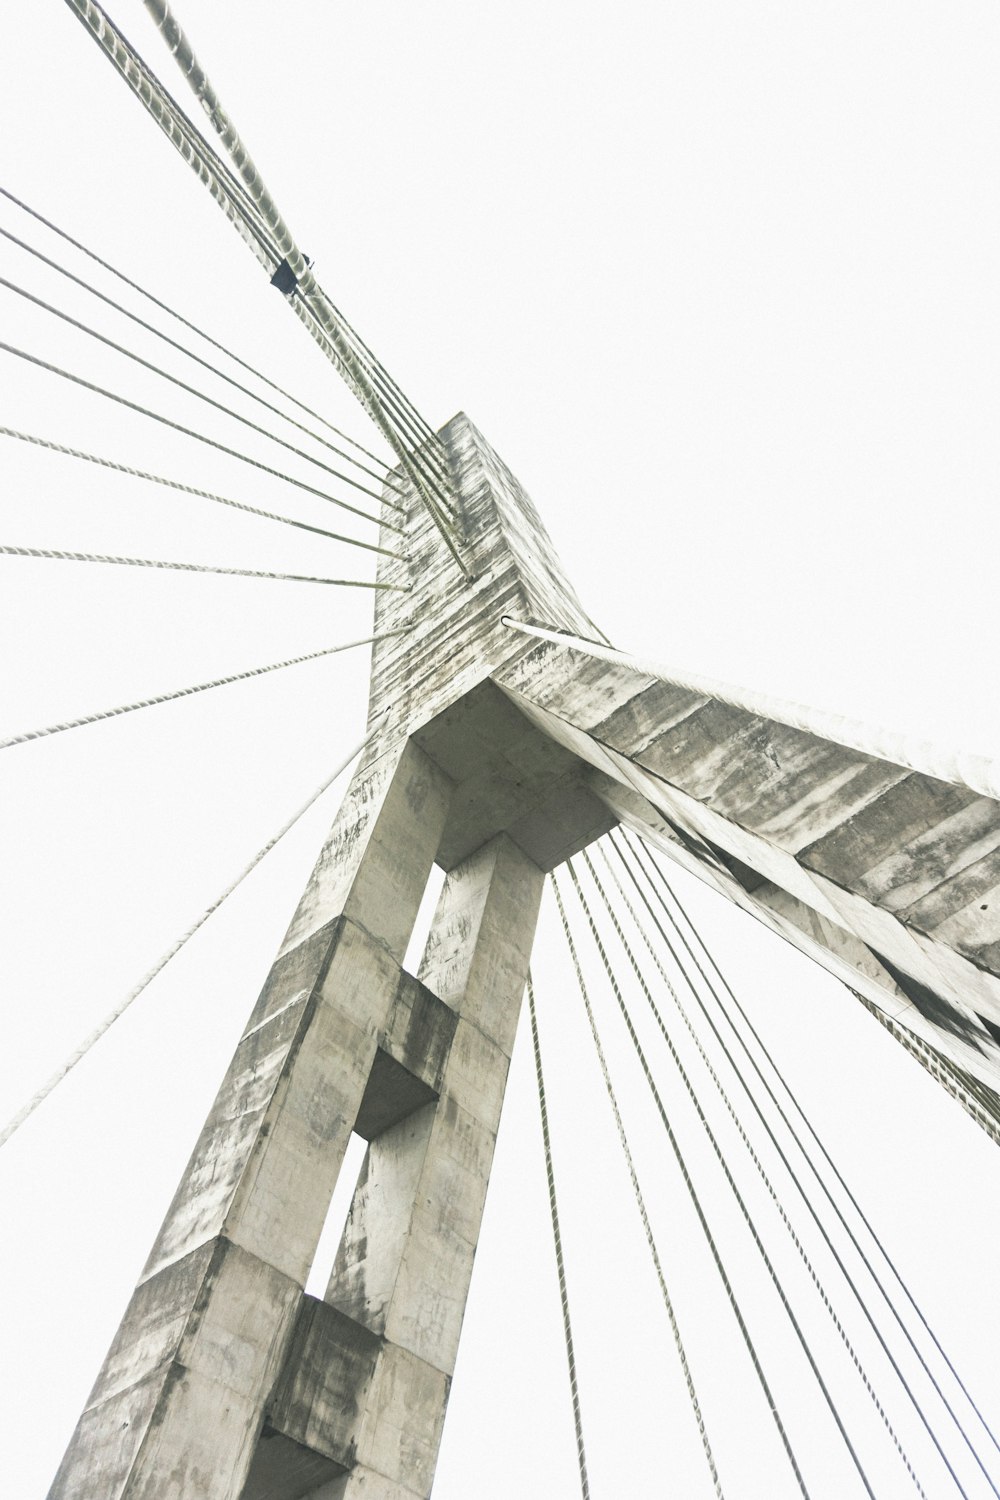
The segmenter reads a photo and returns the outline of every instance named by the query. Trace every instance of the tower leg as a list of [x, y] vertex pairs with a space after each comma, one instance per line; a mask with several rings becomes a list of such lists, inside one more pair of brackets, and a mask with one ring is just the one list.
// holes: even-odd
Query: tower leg
[[414, 744], [406, 741], [356, 774], [234, 1057], [50, 1494], [53, 1500], [233, 1500], [240, 1494], [270, 1393], [282, 1365], [339, 1168], [371, 1074], [379, 1033], [396, 995], [402, 959], [447, 813], [451, 783]]
[[[305, 1297], [289, 1359], [268, 1411], [269, 1430], [289, 1445], [280, 1481], [272, 1463], [274, 1437], [263, 1439], [245, 1500], [283, 1500], [308, 1493], [324, 1500], [412, 1500], [430, 1493], [491, 1166], [503, 1095], [544, 879], [542, 872], [504, 835], [499, 835], [453, 870], [445, 882], [417, 985], [432, 1009], [416, 1028], [429, 1051], [436, 1051], [443, 1030], [449, 1038], [435, 1076], [437, 1095], [372, 1137], [324, 1302]], [[309, 1472], [305, 1451], [338, 1465], [345, 1471], [315, 1489], [298, 1488], [291, 1474]]]

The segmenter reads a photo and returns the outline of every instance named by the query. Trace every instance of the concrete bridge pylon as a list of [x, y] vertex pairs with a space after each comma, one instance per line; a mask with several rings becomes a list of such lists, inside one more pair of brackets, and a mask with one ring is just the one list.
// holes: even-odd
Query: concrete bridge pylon
[[[846, 980], [886, 1021], [927, 1048], [987, 1124], [1000, 1116], [1000, 806], [983, 793], [785, 720], [765, 705], [743, 706], [600, 652], [601, 635], [568, 584], [531, 500], [472, 424], [460, 414], [440, 434], [450, 466], [464, 576], [412, 488], [398, 557], [380, 558], [380, 578], [407, 591], [378, 593], [369, 710], [370, 738], [239, 1044], [51, 1491], [52, 1500], [100, 1492], [110, 1500], [414, 1500], [430, 1493], [545, 874], [621, 822]], [[303, 1291], [352, 1131], [367, 1140], [367, 1153], [325, 1296]], [[402, 966], [433, 865], [446, 877], [416, 975]], [[504, 618], [545, 627], [556, 637], [540, 640], [505, 625]]]

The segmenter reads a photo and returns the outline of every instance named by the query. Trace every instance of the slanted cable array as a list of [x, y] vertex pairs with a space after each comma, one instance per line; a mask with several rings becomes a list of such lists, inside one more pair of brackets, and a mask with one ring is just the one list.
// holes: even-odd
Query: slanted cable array
[[[72, 327], [210, 407], [358, 491], [381, 501], [386, 510], [402, 513], [403, 507], [392, 497], [399, 492], [395, 479], [388, 473], [381, 475], [274, 405], [184, 344], [137, 316], [12, 232], [0, 228], [2, 237], [159, 338], [197, 364], [236, 387], [240, 391], [370, 477], [382, 480], [382, 493], [260, 424], [168, 371], [10, 279], [0, 276], [0, 286], [66, 325]], [[364, 521], [379, 525], [398, 535], [402, 529], [398, 523], [278, 469], [202, 431], [193, 428], [20, 347], [4, 342], [1, 350], [63, 380], [125, 408], [303, 492], [327, 502]], [[0, 189], [2, 196], [157, 305], [167, 306], [6, 190]], [[49, 440], [5, 427], [3, 433], [149, 480], [153, 475]], [[377, 544], [325, 530], [320, 533], [367, 551], [388, 552]], [[230, 351], [223, 350], [229, 358], [251, 368]], [[183, 487], [168, 479], [158, 478], [154, 482]], [[195, 328], [187, 319], [181, 319], [185, 327]]]
[[[274, 469], [251, 456], [128, 399], [99, 385], [5, 342], [0, 341], [0, 351], [8, 353], [50, 373], [54, 374], [96, 394], [103, 396], [139, 414], [150, 418], [182, 435], [190, 437], [259, 471], [279, 479], [309, 494], [361, 515], [349, 504], [294, 477]], [[373, 552], [394, 555], [389, 549], [343, 535], [337, 535], [335, 540]], [[395, 530], [391, 523], [383, 523]], [[374, 517], [362, 516], [370, 521]]]
[[147, 0], [147, 7], [236, 169], [237, 175], [192, 123], [149, 66], [95, 0], [65, 0], [165, 134], [202, 181], [351, 390], [390, 445], [464, 576], [469, 573], [458, 551], [455, 512], [446, 458], [437, 436], [320, 287], [307, 260], [296, 243], [178, 23], [163, 0]]
[[[211, 434], [191, 427], [25, 349], [1, 342], [0, 349], [28, 364], [131, 411], [308, 496], [331, 503], [362, 521], [381, 525], [384, 537], [403, 530], [391, 517], [403, 508], [394, 497], [399, 491], [392, 473], [383, 474], [382, 518], [223, 441]], [[16, 559], [36, 559], [313, 585], [356, 590], [400, 591], [405, 585], [381, 580], [335, 576], [328, 572], [280, 570], [24, 544], [4, 540], [0, 542], [0, 556]], [[0, 426], [0, 436], [158, 486], [204, 499], [218, 505], [375, 555], [395, 557], [395, 549], [218, 493], [9, 426]], [[375, 490], [217, 400], [2, 275], [0, 286], [224, 414], [375, 499], [380, 498]], [[262, 675], [373, 642], [380, 637], [372, 635], [338, 644], [17, 733], [0, 739], [2, 749]], [[168, 343], [172, 348], [224, 379], [231, 379], [222, 368], [209, 364], [194, 350], [141, 319], [16, 234], [0, 227], [0, 237]], [[172, 311], [162, 302], [12, 194], [0, 189], [5, 199], [165, 311]], [[334, 445], [267, 400], [263, 404], [330, 450]], [[348, 463], [376, 479], [379, 473], [350, 454], [346, 448], [334, 448]], [[216, 341], [212, 341], [221, 352], [257, 375], [251, 366]], [[231, 380], [245, 396], [260, 399], [251, 387]], [[189, 320], [178, 318], [185, 328], [197, 331]], [[273, 389], [288, 400], [295, 400], [274, 384]]]
[[[178, 378], [103, 334], [0, 276], [0, 285], [131, 360], [250, 429], [267, 438], [334, 477], [377, 499], [377, 494], [366, 485], [348, 476], [275, 433], [263, 428], [245, 416]], [[342, 499], [313, 490], [317, 494], [361, 519], [378, 523], [379, 517]], [[399, 526], [383, 521], [391, 530], [400, 531]], [[395, 510], [401, 509], [393, 501], [385, 501]], [[229, 450], [232, 456], [241, 456], [234, 450]], [[8, 347], [7, 352], [20, 352]]]
[[[612, 960], [612, 946], [620, 950], [684, 1087], [684, 1091], [761, 1258], [866, 1494], [877, 1494], [850, 1429], [854, 1419], [836, 1406], [765, 1244], [765, 1236], [754, 1223], [719, 1138], [713, 1130], [656, 999], [656, 987], [668, 994], [784, 1229], [790, 1239], [910, 1483], [925, 1500], [927, 1494], [889, 1413], [902, 1392], [937, 1454], [944, 1471], [934, 1481], [971, 1500], [969, 1458], [995, 1496], [998, 1486], [970, 1434], [969, 1421], [1000, 1452], [994, 1435], [742, 1007], [711, 958], [652, 853], [632, 837], [613, 834], [599, 852], [613, 898], [588, 854], [583, 855], [584, 876], [568, 863], [571, 885], [603, 977], [595, 983], [612, 994], [677, 1162], [801, 1494], [808, 1495], [807, 1481], [791, 1444], [786, 1417], [778, 1409], [678, 1139], [672, 1109], [666, 1108], [652, 1052], [641, 1040]], [[885, 1362], [880, 1378], [891, 1382], [892, 1403], [879, 1395], [787, 1212], [788, 1191], [772, 1181], [743, 1124], [744, 1110], [735, 1106], [705, 1047], [710, 1034], [741, 1088], [816, 1227], [823, 1244], [875, 1338]], [[722, 1492], [684, 1344], [681, 1340], [592, 1001], [594, 979], [574, 937], [558, 876], [552, 882], [561, 924], [647, 1242], [658, 1278], [715, 1493]], [[886, 1313], [906, 1341], [931, 1391], [919, 1401], [881, 1329]], [[656, 969], [656, 980], [648, 979], [623, 926], [626, 916]], [[801, 1157], [820, 1193], [806, 1188], [776, 1132], [783, 1126], [787, 1147]], [[583, 885], [594, 891], [615, 940], [604, 939]], [[668, 965], [690, 993], [700, 1014], [696, 1026], [668, 973]], [[840, 1251], [816, 1209], [817, 1201], [833, 1211]], [[878, 1257], [903, 1299], [902, 1312], [873, 1261]], [[555, 1190], [547, 1117], [544, 1148], [551, 1195]], [[965, 1473], [960, 1475], [952, 1452], [957, 1439], [966, 1451]], [[782, 1124], [771, 1123], [760, 1106], [760, 1089]], [[574, 1410], [581, 1444], [580, 1399], [574, 1366]], [[619, 876], [623, 873], [645, 909], [643, 917]], [[829, 1187], [828, 1171], [847, 1199], [846, 1209]], [[559, 1245], [560, 1286], [565, 1300], [567, 1274]], [[853, 1273], [847, 1268], [848, 1243], [860, 1263]], [[537, 1050], [537, 1022], [533, 994], [529, 1001]], [[956, 1408], [963, 1402], [969, 1411], [963, 1420]], [[949, 1397], [943, 1386], [950, 1379], [955, 1389]]]
[[[139, 314], [27, 238], [1, 225], [0, 237], [12, 253], [57, 276], [61, 282], [189, 362], [197, 373], [188, 381], [25, 285], [17, 275], [0, 275], [0, 288], [54, 324], [62, 325], [193, 400], [322, 473], [329, 479], [379, 503], [379, 510], [364, 508], [329, 488], [322, 488], [201, 430], [11, 342], [0, 343], [0, 350], [22, 363], [156, 424], [199, 446], [237, 462], [302, 495], [334, 505], [357, 520], [381, 528], [380, 540], [369, 541], [258, 505], [13, 426], [0, 426], [0, 436], [45, 452], [102, 469], [379, 556], [398, 557], [391, 540], [404, 534], [399, 519], [406, 514], [407, 485], [384, 461], [198, 325], [4, 187], [0, 198], [58, 241], [146, 301], [156, 314], [166, 314], [183, 333], [178, 337]], [[406, 585], [382, 579], [334, 577], [331, 573], [258, 568], [0, 541], [0, 557], [52, 561], [380, 591], [405, 591]], [[0, 1145], [8, 1140], [272, 849], [384, 727], [385, 715], [251, 861], [77, 1048], [0, 1133]], [[253, 200], [214, 154], [142, 64], [140, 91], [169, 134], [233, 218], [247, 229], [266, 265], [274, 261], [272, 241], [260, 229]], [[378, 632], [0, 738], [2, 750], [319, 660], [407, 632], [385, 628]], [[264, 425], [195, 384], [206, 376], [218, 380], [268, 414]], [[411, 468], [432, 465], [443, 481], [447, 471], [436, 435], [412, 429], [423, 451], [403, 467], [412, 481]], [[127, 44], [115, 42], [109, 22], [102, 34], [118, 65], [131, 69]], [[282, 422], [323, 451], [320, 455], [278, 430]], [[400, 391], [392, 386], [392, 402], [410, 409]], [[197, 347], [198, 340], [211, 347], [217, 357], [207, 358]], [[307, 422], [278, 405], [278, 398], [311, 420]], [[93, 27], [98, 7], [85, 7]], [[238, 378], [226, 365], [236, 365], [247, 378]], [[315, 315], [297, 308], [305, 320]], [[277, 399], [261, 394], [261, 384]]]
[[257, 852], [235, 878], [163, 954], [128, 993], [95, 1027], [0, 1131], [0, 1148], [6, 1143], [114, 1024], [123, 1015], [184, 947], [272, 850], [347, 769], [355, 759], [385, 727], [386, 719], [384, 714], [364, 738], [347, 755], [282, 826]]
[[[455, 554], [448, 465], [440, 440], [348, 323], [321, 292], [165, 4], [149, 7], [243, 175], [239, 180], [97, 4], [67, 0], [168, 137], [205, 184], [373, 419]], [[392, 515], [405, 515], [406, 487], [380, 458], [160, 298], [4, 187], [0, 190], [4, 200], [127, 288], [346, 444], [336, 443], [220, 364], [133, 310], [13, 230], [0, 226], [0, 236], [9, 246], [224, 384], [345, 463], [340, 467], [222, 401], [10, 277], [0, 275], [0, 287], [50, 319], [68, 327], [349, 488], [381, 503], [377, 514], [261, 460], [232, 445], [12, 343], [0, 342], [0, 351], [281, 482], [400, 537], [404, 530]], [[0, 541], [0, 556], [379, 590], [400, 590], [404, 585], [378, 580], [340, 578], [321, 573], [282, 571]], [[0, 436], [369, 552], [394, 557], [393, 548], [339, 532], [12, 426], [2, 426]], [[1, 750], [324, 658], [405, 631], [383, 630], [381, 634], [323, 648], [8, 736], [0, 741]], [[222, 901], [226, 892], [116, 1009], [0, 1137], [2, 1144]], [[290, 822], [252, 861], [231, 891], [290, 827]], [[338, 768], [291, 821], [295, 822], [340, 772]]]
[[[768, 1382], [737, 1297], [679, 1144], [635, 1032], [623, 997], [607, 961], [607, 957], [585, 905], [584, 910], [620, 1011], [625, 1022], [656, 1104], [670, 1144], [717, 1271], [722, 1281], [729, 1304], [738, 1324], [747, 1351], [782, 1444], [803, 1497], [809, 1496], [803, 1476], [775, 1397]], [[560, 912], [571, 953], [576, 961], [563, 906], [560, 899]], [[759, 1247], [760, 1242], [752, 1223], [747, 1216], [752, 1235]], [[578, 882], [574, 879], [578, 897], [581, 893]], [[554, 884], [558, 896], [558, 885]]]
[[197, 497], [294, 528], [335, 540], [377, 551], [385, 550], [355, 540], [298, 519], [292, 518], [159, 475], [9, 427], [0, 424], [0, 435], [105, 468], [109, 470]]
[[[372, 452], [252, 366], [240, 356], [77, 240], [6, 189], [0, 187], [1, 195], [76, 250], [229, 359], [270, 389], [377, 464], [381, 461]], [[373, 478], [399, 493], [404, 493], [396, 480], [362, 462], [249, 387], [238, 381], [217, 364], [207, 360], [128, 309], [9, 231], [0, 230], [0, 234], [41, 262], [92, 294], [162, 341], [184, 353], [263, 407], [292, 425]]]
[[[253, 401], [373, 478], [385, 483], [383, 476], [295, 418], [215, 364], [101, 291], [11, 232], [0, 227], [0, 236], [88, 293], [171, 348], [181, 353]], [[241, 415], [211, 402], [237, 419], [362, 492], [400, 511], [402, 507], [360, 481], [329, 466], [272, 432], [254, 425]], [[2, 281], [8, 289], [43, 308], [48, 312], [102, 341], [178, 385], [183, 385], [176, 378], [108, 340], [96, 330], [72, 319], [65, 313], [35, 297], [16, 283]], [[203, 392], [182, 386], [202, 400], [210, 400]], [[4, 196], [27, 208], [5, 191]], [[395, 480], [388, 485], [395, 490]]]
[[[0, 276], [0, 287], [47, 316], [83, 335], [324, 473], [337, 482], [381, 502], [381, 515], [356, 505], [328, 489], [322, 489], [199, 430], [11, 343], [0, 343], [0, 350], [24, 363], [130, 411], [310, 497], [333, 504], [358, 520], [380, 527], [385, 538], [403, 533], [394, 516], [405, 514], [405, 487], [382, 460], [191, 321], [6, 189], [0, 188], [2, 198], [157, 308], [346, 444], [343, 448], [183, 342], [133, 311], [20, 236], [0, 225], [1, 239], [210, 374], [345, 462], [342, 469], [229, 406], [7, 276]], [[385, 715], [232, 881], [0, 1131], [0, 1146], [6, 1142], [147, 988], [175, 956], [385, 726]], [[372, 554], [395, 558], [395, 548], [334, 531], [322, 526], [5, 424], [0, 436], [31, 447], [170, 490]], [[332, 577], [329, 573], [297, 572], [0, 542], [0, 557], [69, 562], [379, 591], [404, 591], [405, 585], [377, 579]], [[319, 660], [401, 634], [406, 630], [386, 630], [368, 635], [0, 738], [1, 750]], [[378, 489], [346, 469], [378, 482]]]
[[[760, 1071], [755, 1067], [765, 1092], [777, 1111], [791, 1138], [809, 1165], [817, 1183], [842, 1228], [846, 1234], [885, 1305], [919, 1362], [926, 1376], [961, 1436], [964, 1443], [995, 1494], [1000, 1495], [996, 1484], [985, 1468], [968, 1435], [942, 1390], [889, 1294], [883, 1282], [876, 1272], [853, 1231], [821, 1176], [812, 1164], [799, 1136]], [[889, 1348], [881, 1331], [876, 1324], [866, 1299], [860, 1295], [839, 1254], [831, 1242], [819, 1218], [814, 1201], [805, 1191], [777, 1141], [744, 1077], [732, 1059], [731, 1055], [708, 1016], [710, 1025], [731, 1065], [744, 1088], [770, 1139], [775, 1146], [804, 1205], [815, 1223], [844, 1277], [847, 1284], [876, 1337], [894, 1372], [916, 1413], [960, 1492], [964, 1495], [965, 1491], [959, 1482], [952, 1466], [941, 1446], [936, 1434], [916, 1399], [895, 1358]], [[679, 927], [667, 908], [668, 917], [678, 937], [685, 947], [699, 974], [722, 1009], [721, 1003], [718, 999], [718, 991]], [[680, 904], [655, 861], [649, 861], [659, 875], [662, 887], [667, 890], [681, 912]], [[905, 1294], [919, 1317], [919, 1308], [903, 1287]], [[633, 852], [638, 863], [642, 858], [642, 854], [633, 846]], [[821, 1151], [821, 1145], [810, 1125], [809, 1129]], [[837, 1174], [842, 1187], [847, 1190], [842, 1178]], [[665, 940], [670, 947], [669, 938], [664, 934]], [[732, 993], [727, 984], [726, 988], [731, 997]], [[799, 1109], [804, 1122], [808, 1124]], [[824, 1150], [823, 1155], [830, 1160]], [[927, 1327], [921, 1315], [921, 1321]], [[720, 974], [720, 981], [725, 984]], [[963, 1394], [967, 1394], [961, 1386]], [[863, 1220], [868, 1229], [867, 1221]]]
[[[667, 1286], [661, 1260], [653, 1234], [606, 1058], [558, 883], [553, 876], [553, 885], [564, 934], [585, 1009], [590, 1030], [621, 1146], [625, 1158], [638, 1208], [685, 1380], [687, 1390], [716, 1494], [721, 1497], [722, 1492], [719, 1478], [684, 1346]], [[683, 1175], [697, 1207], [697, 1196], [671, 1133], [671, 1144], [675, 1146]], [[744, 1332], [756, 1367], [761, 1376], [754, 1351], [744, 1328]], [[715, 1249], [709, 1233], [710, 1246]], [[702, 1222], [707, 1231], [707, 1225], [702, 1217]]]
[[[677, 992], [667, 975], [615, 871], [602, 850], [602, 859], [623, 904], [646, 945], [664, 987], [669, 995], [726, 1110], [826, 1310], [833, 1321], [837, 1332], [896, 1449], [919, 1493], [926, 1500], [925, 1494], [848, 1336], [784, 1208], [778, 1193], [758, 1156]], [[656, 1023], [673, 1055], [673, 1047], [668, 1029], [588, 855], [584, 853], [586, 867], [604, 903], [607, 913], [642, 990]], [[800, 1192], [801, 1186], [762, 1114], [762, 1123]], [[724, 1053], [745, 1090], [745, 1081], [723, 1042]], [[612, 844], [628, 874], [632, 874], [627, 861], [616, 844]], [[686, 1086], [693, 1098], [690, 1079], [677, 1062]], [[701, 1008], [717, 1039], [721, 1042], [708, 1014]], [[701, 1005], [697, 990], [690, 986], [695, 1000]], [[665, 937], [668, 950], [676, 960], [674, 951]]]

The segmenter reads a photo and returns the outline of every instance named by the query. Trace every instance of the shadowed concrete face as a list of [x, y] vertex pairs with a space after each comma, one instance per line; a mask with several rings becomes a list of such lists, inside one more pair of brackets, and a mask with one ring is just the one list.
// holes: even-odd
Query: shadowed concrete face
[[479, 684], [417, 731], [415, 741], [453, 782], [453, 792], [436, 862], [448, 871], [496, 833], [503, 831], [544, 871], [551, 870], [614, 826], [617, 820], [590, 785], [586, 765], [531, 722], [491, 680]]

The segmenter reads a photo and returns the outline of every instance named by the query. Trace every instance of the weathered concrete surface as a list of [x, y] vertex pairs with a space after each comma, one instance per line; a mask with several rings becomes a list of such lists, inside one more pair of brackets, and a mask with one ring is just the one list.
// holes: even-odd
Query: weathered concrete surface
[[592, 766], [591, 785], [617, 817], [815, 958], [996, 1094], [1000, 1089], [1000, 804], [965, 787], [949, 784], [710, 698], [636, 668], [595, 658], [582, 648], [544, 642], [494, 674], [496, 681], [537, 727]]
[[502, 830], [543, 870], [550, 871], [614, 826], [615, 818], [589, 785], [585, 766], [548, 735], [540, 732], [491, 681], [483, 681], [416, 731], [415, 741], [453, 782], [454, 789], [436, 862], [448, 871]]
[[[1000, 1085], [1000, 809], [987, 799], [642, 672], [519, 636], [500, 624], [504, 613], [595, 639], [599, 633], [567, 585], [528, 495], [462, 415], [443, 430], [456, 484], [461, 550], [476, 576], [464, 582], [435, 527], [410, 493], [402, 556], [380, 560], [380, 581], [407, 584], [411, 593], [378, 593], [369, 721], [391, 714], [358, 769], [285, 938], [51, 1493], [60, 1500], [99, 1493], [104, 1500], [414, 1500], [430, 1492], [544, 873], [620, 820], [823, 963], [990, 1089]], [[301, 1293], [352, 1125], [370, 1146], [325, 1302]], [[449, 872], [418, 979], [399, 969], [433, 859]]]
[[[529, 499], [466, 418], [448, 427], [465, 554], [477, 577], [464, 582], [431, 521], [410, 493], [404, 559], [381, 561], [381, 581], [412, 584], [412, 594], [378, 593], [370, 719], [392, 712], [362, 760], [244, 1034], [52, 1492], [75, 1497], [100, 1472], [106, 1496], [226, 1500], [239, 1494], [258, 1447], [252, 1486], [274, 1489], [284, 1464], [292, 1497], [313, 1473], [313, 1430], [283, 1433], [262, 1418], [277, 1381], [292, 1378], [287, 1355], [301, 1304], [301, 1293], [352, 1124], [373, 1142], [367, 1181], [392, 1182], [391, 1209], [363, 1257], [348, 1234], [335, 1279], [347, 1313], [378, 1328], [383, 1344], [357, 1442], [359, 1483], [366, 1494], [423, 1493], [430, 1483], [543, 873], [615, 821], [586, 783], [582, 765], [529, 725], [484, 679], [525, 650], [499, 623], [506, 608], [588, 631], [593, 628], [563, 578]], [[424, 984], [400, 978], [400, 964], [435, 855], [453, 871], [445, 891], [460, 907], [441, 911]], [[376, 1212], [359, 1196], [355, 1223]]]
[[[544, 879], [543, 873], [502, 833], [449, 873], [441, 895], [418, 979], [402, 976], [391, 1012], [379, 1036], [380, 1053], [403, 1071], [405, 1057], [420, 1067], [420, 1087], [434, 1090], [435, 1098], [394, 1119], [379, 1098], [379, 1075], [372, 1069], [369, 1113], [385, 1112], [388, 1124], [371, 1139], [324, 1302], [305, 1299], [267, 1414], [243, 1500], [292, 1495], [311, 1454], [344, 1470], [321, 1493], [346, 1499], [374, 1494], [429, 1495], [489, 1178], [504, 1089]], [[264, 1492], [262, 1475], [270, 1470], [275, 1432], [289, 1441], [287, 1485]], [[392, 1101], [403, 1096], [393, 1075], [384, 1074]]]
[[[410, 593], [379, 592], [374, 603], [376, 633], [385, 636], [374, 648], [368, 722], [372, 723], [391, 705], [395, 722], [410, 731], [451, 705], [498, 666], [524, 653], [527, 647], [500, 624], [504, 612], [545, 622], [592, 637], [600, 635], [566, 580], [531, 498], [467, 417], [460, 413], [441, 430], [451, 465], [462, 530], [461, 551], [475, 575], [471, 583], [461, 579], [435, 526], [411, 491], [406, 501], [405, 544], [398, 560], [379, 558], [379, 580], [409, 588]], [[382, 545], [395, 548], [400, 538], [385, 529]], [[402, 629], [408, 634], [390, 637], [387, 632]]]
[[[531, 725], [488, 680], [495, 671], [529, 653], [532, 646], [500, 624], [503, 613], [550, 622], [593, 638], [600, 634], [569, 585], [530, 497], [467, 417], [460, 413], [441, 431], [454, 476], [463, 556], [475, 574], [470, 583], [460, 577], [434, 524], [412, 492], [406, 500], [405, 538], [399, 558], [379, 558], [379, 579], [410, 591], [378, 593], [374, 604], [377, 642], [373, 652], [369, 723], [391, 708], [390, 733], [409, 733], [455, 784], [450, 814], [437, 859], [448, 870], [498, 832], [504, 831], [543, 869], [550, 870], [614, 825], [614, 818], [588, 787], [581, 762]], [[397, 535], [386, 528], [381, 543], [390, 548], [400, 547]], [[400, 516], [391, 511], [386, 518], [396, 525]]]
[[309, 1451], [333, 1461], [346, 1472], [355, 1465], [359, 1421], [374, 1382], [383, 1344], [381, 1337], [328, 1303], [309, 1296], [303, 1297], [295, 1332], [287, 1355], [284, 1373], [268, 1403], [268, 1418], [259, 1448], [266, 1451], [269, 1444], [268, 1433], [282, 1433]]
[[[347, 1305], [368, 1328], [384, 1333], [393, 1397], [407, 1411], [401, 1388], [412, 1385], [418, 1409], [427, 1389], [445, 1392], [453, 1370], [492, 1160], [510, 1054], [526, 978], [543, 882], [542, 872], [502, 833], [450, 873], [445, 883], [420, 971], [420, 980], [454, 1011], [457, 1021], [437, 1100], [369, 1146], [368, 1172], [359, 1186], [326, 1299], [336, 1306]], [[424, 1458], [415, 1471], [385, 1466], [377, 1404], [382, 1392], [373, 1395], [359, 1433], [358, 1459], [390, 1480], [406, 1483], [419, 1494], [429, 1494], [433, 1458], [423, 1481]], [[419, 1424], [406, 1416], [399, 1440], [403, 1448], [419, 1441]], [[361, 1472], [344, 1489], [345, 1496], [366, 1493]], [[373, 1268], [370, 1246], [392, 1247]]]
[[220, 1090], [51, 1493], [68, 1499], [87, 1493], [97, 1473], [107, 1500], [183, 1500], [236, 1497], [241, 1490], [266, 1401], [279, 1371], [340, 1165], [372, 1071], [380, 1028], [388, 1020], [399, 985], [400, 965], [445, 820], [451, 784], [416, 746], [404, 743], [357, 774]]

